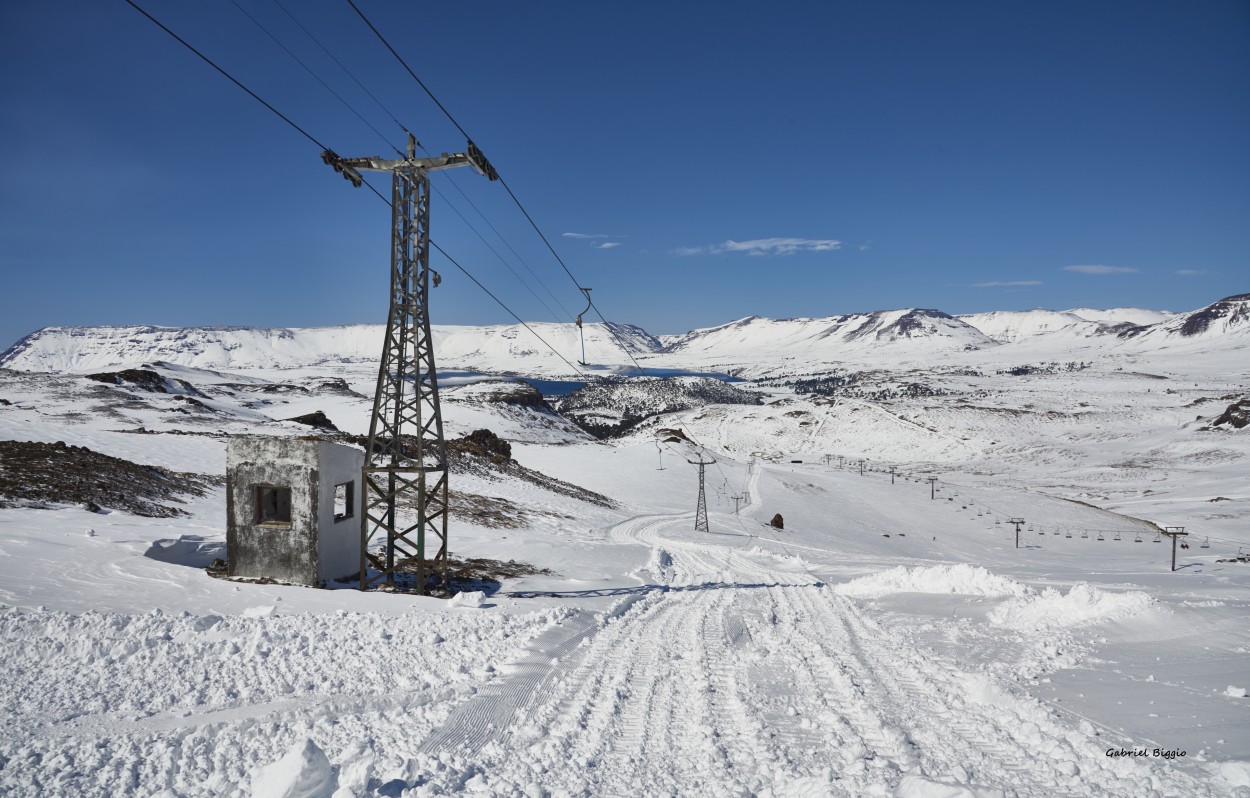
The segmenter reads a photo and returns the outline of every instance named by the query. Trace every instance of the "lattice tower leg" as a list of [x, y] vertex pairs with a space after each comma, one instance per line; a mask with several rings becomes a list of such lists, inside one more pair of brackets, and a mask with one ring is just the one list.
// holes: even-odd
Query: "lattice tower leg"
[[[421, 169], [398, 169], [393, 172], [391, 284], [389, 312], [363, 470], [364, 503], [361, 532], [361, 590], [381, 581], [393, 587], [397, 569], [415, 563], [418, 592], [425, 593], [426, 568], [432, 564], [446, 584], [448, 487], [446, 450], [429, 318], [429, 186], [427, 174]], [[437, 551], [431, 564], [427, 555], [427, 531], [437, 538]]]
[[699, 463], [699, 480], [698, 501], [696, 510], [695, 525], [696, 532], [709, 532], [705, 494], [705, 463]]

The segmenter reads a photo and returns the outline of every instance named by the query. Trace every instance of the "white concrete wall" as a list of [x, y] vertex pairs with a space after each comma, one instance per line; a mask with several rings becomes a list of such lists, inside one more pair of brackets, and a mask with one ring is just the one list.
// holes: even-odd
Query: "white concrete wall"
[[[314, 584], [317, 580], [315, 544], [318, 520], [314, 511], [317, 501], [317, 442], [305, 439], [247, 436], [230, 438], [227, 447], [227, 548], [230, 575], [255, 578], [266, 577], [297, 584]], [[291, 524], [257, 524], [255, 517], [255, 488], [258, 484], [291, 488]]]
[[[360, 536], [363, 507], [363, 486], [361, 482], [361, 470], [364, 460], [364, 452], [347, 446], [322, 441], [319, 446], [318, 459], [319, 480], [317, 518], [318, 537], [317, 564], [318, 580], [330, 584], [341, 577], [360, 574]], [[335, 522], [335, 486], [346, 481], [353, 484], [353, 511], [351, 517]]]

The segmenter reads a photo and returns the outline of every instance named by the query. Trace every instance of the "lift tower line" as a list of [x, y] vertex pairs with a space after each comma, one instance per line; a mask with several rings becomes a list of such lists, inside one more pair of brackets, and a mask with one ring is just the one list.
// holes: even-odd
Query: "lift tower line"
[[695, 531], [707, 533], [710, 531], [707, 515], [705, 492], [705, 466], [716, 463], [715, 459], [704, 460], [701, 455], [699, 460], [687, 460], [690, 464], [699, 466], [699, 481], [698, 496], [695, 519]]
[[1015, 548], [1019, 548], [1020, 529], [1025, 523], [1025, 519], [1016, 517], [1012, 517], [1007, 522], [1015, 526]]
[[1169, 526], [1161, 533], [1171, 538], [1172, 545], [1171, 560], [1171, 571], [1176, 572], [1176, 550], [1178, 538], [1190, 535], [1183, 526]]
[[[447, 458], [429, 316], [430, 269], [429, 264], [429, 173], [468, 165], [493, 181], [498, 176], [480, 150], [470, 141], [466, 152], [427, 158], [416, 158], [417, 140], [409, 133], [406, 159], [383, 159], [379, 157], [342, 158], [327, 148], [321, 159], [359, 188], [363, 181], [360, 172], [389, 172], [392, 177], [391, 271], [389, 312], [362, 473], [363, 495], [360, 590], [382, 581], [392, 588], [397, 568], [415, 562], [417, 591], [425, 593], [428, 530], [437, 538], [437, 551], [432, 560], [446, 582], [448, 505]], [[400, 523], [399, 511], [416, 509], [416, 523]], [[385, 532], [385, 548], [381, 554], [370, 551], [370, 545]], [[441, 279], [434, 272], [432, 281], [436, 287]]]

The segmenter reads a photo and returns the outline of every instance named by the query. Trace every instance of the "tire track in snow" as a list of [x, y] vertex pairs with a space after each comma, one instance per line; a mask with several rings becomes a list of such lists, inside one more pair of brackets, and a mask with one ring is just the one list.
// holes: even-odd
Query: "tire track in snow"
[[[652, 568], [665, 588], [642, 595], [606, 621], [566, 620], [589, 625], [537, 640], [534, 652], [453, 715], [448, 732], [426, 741], [426, 752], [450, 744], [472, 754], [472, 772], [503, 774], [514, 784], [541, 783], [546, 790], [611, 795], [809, 794], [851, 796], [891, 793], [905, 776], [1001, 789], [1018, 798], [1115, 795], [1209, 796], [1210, 788], [1183, 772], [1104, 756], [1100, 744], [1050, 716], [1039, 703], [1001, 690], [989, 675], [966, 672], [929, 656], [903, 634], [865, 619], [856, 603], [823, 587], [808, 574], [787, 571], [725, 545], [689, 537], [686, 514], [635, 516], [610, 530], [613, 541], [653, 548]], [[758, 490], [758, 467], [749, 490]]]

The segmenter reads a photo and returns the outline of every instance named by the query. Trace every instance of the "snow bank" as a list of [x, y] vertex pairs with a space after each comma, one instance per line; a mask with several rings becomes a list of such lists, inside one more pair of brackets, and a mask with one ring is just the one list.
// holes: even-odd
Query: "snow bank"
[[893, 793], [894, 798], [1003, 798], [1005, 794], [1003, 789], [988, 787], [974, 787], [931, 780], [915, 774], [908, 774], [903, 776]]
[[[197, 568], [202, 568], [211, 564], [214, 559], [226, 558], [226, 544], [222, 541], [207, 541], [204, 537], [196, 535], [183, 535], [176, 539], [158, 539], [144, 552], [144, 556], [158, 561]], [[94, 529], [88, 534], [94, 536]]]
[[309, 738], [295, 745], [277, 762], [256, 769], [252, 779], [252, 795], [270, 798], [331, 798], [338, 789], [338, 783], [326, 754]]
[[836, 592], [850, 596], [871, 597], [904, 592], [943, 594], [958, 594], [988, 596], [1023, 596], [1029, 593], [1029, 588], [1011, 579], [994, 575], [982, 567], [963, 564], [907, 568], [899, 567], [855, 579], [834, 588]]
[[1032, 629], [1070, 627], [1131, 616], [1146, 610], [1154, 603], [1154, 599], [1146, 593], [1135, 591], [1120, 593], [1110, 593], [1083, 583], [1077, 583], [1066, 595], [1053, 588], [1047, 588], [1041, 592], [1010, 599], [990, 611], [988, 618], [994, 624], [1007, 627]]

